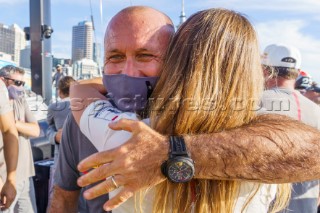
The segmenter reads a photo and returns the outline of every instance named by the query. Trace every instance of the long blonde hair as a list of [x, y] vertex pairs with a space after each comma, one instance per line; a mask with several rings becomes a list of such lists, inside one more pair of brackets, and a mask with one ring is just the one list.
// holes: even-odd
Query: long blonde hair
[[[256, 117], [256, 108], [263, 89], [263, 78], [260, 60], [260, 55], [255, 31], [249, 21], [241, 14], [225, 9], [208, 9], [192, 15], [178, 30], [171, 42], [165, 57], [161, 75], [153, 94], [154, 101], [150, 109], [151, 126], [160, 133], [174, 135], [211, 133], [233, 128], [249, 123]], [[157, 185], [154, 201], [153, 212], [190, 212], [193, 205], [195, 212], [233, 212], [239, 191], [240, 181], [196, 179], [192, 182], [183, 184], [173, 184], [167, 181]], [[279, 187], [282, 196], [278, 197], [278, 201], [274, 204], [274, 208], [281, 209], [287, 201], [290, 190], [287, 186]], [[191, 184], [195, 184], [195, 193], [192, 189]], [[255, 191], [259, 188], [258, 183]]]

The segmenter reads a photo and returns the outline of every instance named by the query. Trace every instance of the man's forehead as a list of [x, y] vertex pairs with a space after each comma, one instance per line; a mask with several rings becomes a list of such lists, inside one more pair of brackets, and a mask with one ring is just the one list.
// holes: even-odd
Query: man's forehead
[[106, 36], [105, 43], [105, 49], [109, 51], [112, 49], [122, 49], [126, 48], [133, 47], [137, 49], [151, 49], [160, 45], [161, 45], [161, 36], [155, 31], [147, 31], [149, 32], [141, 33], [138, 32], [134, 33], [126, 32], [120, 33], [116, 33], [112, 32]]

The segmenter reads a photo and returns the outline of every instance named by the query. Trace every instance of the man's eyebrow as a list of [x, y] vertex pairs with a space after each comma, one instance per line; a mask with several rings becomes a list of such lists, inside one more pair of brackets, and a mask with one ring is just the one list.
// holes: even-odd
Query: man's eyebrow
[[149, 51], [151, 51], [145, 48], [140, 48], [135, 51], [137, 52]]
[[122, 52], [118, 49], [114, 49], [110, 50], [107, 50], [106, 53], [117, 53]]

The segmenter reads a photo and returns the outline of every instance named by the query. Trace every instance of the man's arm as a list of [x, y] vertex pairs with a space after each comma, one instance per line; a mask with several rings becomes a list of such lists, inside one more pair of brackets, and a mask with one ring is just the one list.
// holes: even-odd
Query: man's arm
[[16, 121], [16, 127], [18, 131], [18, 132], [29, 137], [38, 137], [40, 133], [40, 128], [37, 122], [26, 122]]
[[185, 136], [188, 146], [196, 163], [196, 178], [212, 179], [239, 180], [247, 180], [266, 183], [275, 183], [298, 182], [317, 179], [320, 179], [320, 132], [314, 128], [285, 116], [277, 115], [260, 115], [256, 120], [249, 124], [232, 130], [218, 133], [203, 135]]
[[40, 128], [37, 121], [32, 112], [31, 112], [25, 99], [24, 98], [22, 99], [21, 100], [24, 107], [25, 115], [24, 123], [23, 121], [16, 121], [16, 127], [19, 133], [29, 137], [38, 137], [40, 134]]
[[[74, 148], [77, 144], [74, 142], [78, 142], [77, 141], [75, 133], [70, 125], [71, 121], [70, 114], [66, 119], [63, 128], [63, 132], [59, 149], [59, 158], [56, 164], [56, 168], [54, 174], [54, 191], [52, 199], [53, 200], [49, 207], [49, 212], [62, 212], [60, 211], [69, 212], [76, 212], [76, 210], [79, 197], [79, 192], [81, 188], [77, 185], [76, 181], [79, 176], [76, 166], [77, 164], [75, 160], [77, 157]], [[72, 211], [68, 211], [70, 207]], [[71, 201], [69, 198], [70, 195]]]
[[78, 201], [80, 193], [80, 190], [71, 191], [65, 190], [56, 185], [54, 187], [53, 196], [49, 204], [48, 213], [54, 213], [58, 212], [63, 213], [76, 213], [78, 210]]
[[5, 183], [1, 191], [1, 200], [4, 205], [4, 209], [9, 208], [14, 199], [16, 195], [16, 170], [18, 158], [18, 136], [17, 129], [15, 128], [13, 112], [9, 110], [9, 112], [0, 115], [0, 124], [2, 135], [3, 133], [4, 154], [7, 170], [7, 178]]
[[[320, 178], [320, 131], [282, 115], [261, 115], [249, 125], [217, 133], [188, 136], [184, 136], [188, 148], [195, 163], [195, 178], [234, 180], [245, 180], [268, 183], [298, 182]], [[85, 186], [115, 174], [115, 180], [118, 185], [124, 186], [121, 192], [106, 203], [105, 209], [109, 210], [118, 206], [140, 189], [153, 186], [165, 179], [160, 170], [161, 165], [168, 157], [168, 138], [156, 132], [141, 122], [123, 119], [108, 126], [117, 130], [124, 130], [132, 132], [132, 137], [123, 145], [115, 149], [94, 154], [81, 162], [78, 166], [80, 171], [85, 171], [97, 165], [103, 165], [78, 178], [78, 185]], [[110, 179], [86, 191], [84, 195], [88, 200], [115, 189]]]

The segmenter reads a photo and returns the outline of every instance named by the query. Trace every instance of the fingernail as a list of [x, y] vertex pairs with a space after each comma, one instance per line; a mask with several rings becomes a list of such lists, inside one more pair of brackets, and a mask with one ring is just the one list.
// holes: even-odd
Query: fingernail
[[79, 186], [82, 186], [83, 182], [80, 178], [79, 180], [78, 178], [77, 183]]
[[83, 196], [87, 199], [89, 196], [90, 198], [90, 192], [85, 191], [83, 194]]
[[110, 123], [108, 125], [109, 127], [114, 125], [118, 122], [116, 121], [110, 121]]
[[112, 211], [110, 210], [112, 209], [107, 206], [104, 207], [105, 211]]

